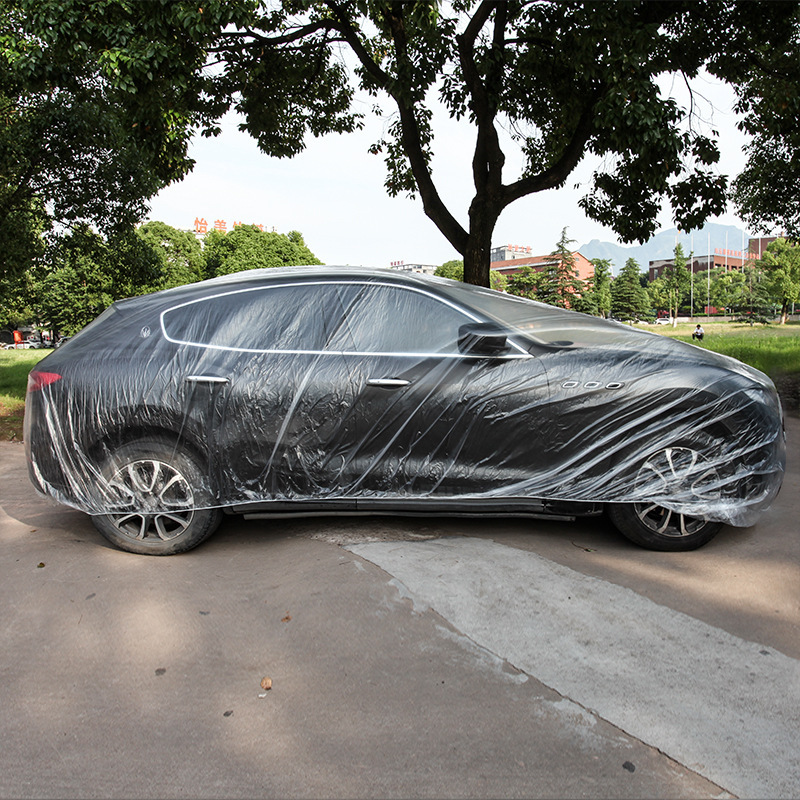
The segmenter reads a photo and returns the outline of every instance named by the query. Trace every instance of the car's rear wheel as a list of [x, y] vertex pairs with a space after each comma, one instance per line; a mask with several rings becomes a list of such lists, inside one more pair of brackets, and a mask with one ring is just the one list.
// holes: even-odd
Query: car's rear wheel
[[92, 516], [92, 521], [100, 533], [115, 546], [133, 553], [152, 555], [169, 555], [184, 552], [197, 546], [211, 535], [219, 525], [222, 515], [220, 509], [203, 507], [201, 496], [206, 480], [195, 456], [188, 451], [158, 440], [144, 440], [122, 446], [110, 456], [103, 468], [106, 485], [108, 513]]
[[720, 495], [718, 471], [703, 454], [693, 446], [673, 446], [657, 451], [645, 460], [637, 474], [637, 483], [650, 487], [654, 500], [625, 504], [609, 504], [606, 510], [614, 526], [632, 542], [649, 549], [663, 551], [686, 551], [696, 549], [710, 541], [722, 527], [722, 523], [710, 520], [700, 514], [696, 515], [675, 511], [660, 504], [658, 498], [679, 500], [682, 505], [702, 507], [706, 503], [718, 500]]

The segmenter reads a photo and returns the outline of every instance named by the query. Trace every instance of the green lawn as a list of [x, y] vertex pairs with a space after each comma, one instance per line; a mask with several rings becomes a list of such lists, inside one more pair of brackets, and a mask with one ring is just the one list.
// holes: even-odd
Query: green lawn
[[[764, 372], [776, 381], [789, 375], [800, 376], [800, 323], [775, 324], [750, 326], [746, 324], [709, 322], [703, 324], [705, 335], [700, 346], [738, 359]], [[691, 335], [696, 323], [679, 323], [674, 329], [669, 325], [647, 326], [649, 330], [684, 341], [693, 342]]]
[[22, 425], [27, 376], [33, 366], [51, 351], [49, 350], [4, 350], [0, 351], [0, 441], [18, 441], [22, 439]]

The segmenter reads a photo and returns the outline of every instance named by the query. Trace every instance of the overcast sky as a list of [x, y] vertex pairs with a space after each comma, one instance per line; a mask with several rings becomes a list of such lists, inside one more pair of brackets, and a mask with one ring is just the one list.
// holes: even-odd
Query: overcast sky
[[[366, 149], [381, 136], [383, 121], [368, 117], [365, 131], [309, 140], [307, 149], [293, 159], [279, 160], [262, 155], [252, 137], [238, 131], [233, 114], [222, 121], [223, 134], [213, 139], [196, 138], [190, 151], [197, 164], [191, 174], [181, 182], [164, 189], [153, 201], [150, 217], [181, 229], [194, 229], [195, 219], [205, 219], [210, 229], [221, 219], [230, 231], [234, 222], [259, 224], [283, 234], [295, 229], [302, 233], [308, 246], [324, 263], [387, 267], [392, 262], [438, 264], [460, 257], [424, 213], [420, 199], [389, 198], [384, 188], [385, 170], [382, 157], [370, 155]], [[496, 227], [492, 245], [509, 244], [531, 246], [534, 254], [551, 253], [565, 226], [576, 247], [593, 239], [616, 242], [614, 232], [586, 218], [578, 205], [594, 165], [583, 162], [562, 188], [523, 198], [505, 210]], [[470, 168], [475, 130], [466, 122], [455, 123], [444, 116], [438, 122], [433, 173], [442, 198], [457, 218], [466, 226], [468, 205], [473, 195]], [[733, 177], [744, 165], [743, 136], [737, 131], [731, 107], [733, 95], [728, 88], [705, 80], [695, 83], [698, 115], [721, 132], [722, 158], [720, 171]], [[732, 212], [713, 221], [745, 227]], [[505, 182], [514, 179], [512, 158], [507, 159]], [[668, 213], [662, 213], [661, 230], [674, 227]]]

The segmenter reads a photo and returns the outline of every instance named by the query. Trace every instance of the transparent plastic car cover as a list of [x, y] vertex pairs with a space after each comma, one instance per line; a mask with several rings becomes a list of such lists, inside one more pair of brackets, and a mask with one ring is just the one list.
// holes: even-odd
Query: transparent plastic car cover
[[255, 271], [117, 303], [70, 342], [43, 360], [32, 374], [27, 403], [25, 436], [31, 475], [39, 490], [90, 514], [144, 512], [185, 507], [274, 507], [287, 502], [348, 508], [375, 501], [435, 509], [438, 502], [515, 499], [657, 504], [677, 511], [741, 526], [751, 524], [779, 491], [784, 466], [782, 418], [775, 388], [766, 376], [734, 360], [642, 330], [441, 279], [405, 278], [379, 271], [301, 268]]

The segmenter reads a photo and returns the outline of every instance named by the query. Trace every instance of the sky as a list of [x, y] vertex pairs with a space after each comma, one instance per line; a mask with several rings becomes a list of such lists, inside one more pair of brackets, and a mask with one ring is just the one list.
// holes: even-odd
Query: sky
[[[152, 200], [149, 219], [162, 221], [179, 229], [194, 229], [196, 219], [204, 219], [211, 230], [219, 219], [230, 231], [235, 222], [259, 225], [278, 232], [300, 231], [312, 252], [325, 264], [387, 267], [394, 262], [438, 265], [460, 256], [425, 215], [420, 198], [389, 197], [384, 187], [385, 169], [382, 157], [369, 154], [367, 148], [381, 136], [385, 120], [370, 117], [367, 102], [363, 105], [368, 120], [364, 131], [309, 140], [305, 151], [291, 159], [275, 159], [262, 154], [250, 136], [238, 130], [238, 119], [231, 113], [222, 122], [223, 133], [212, 140], [197, 136], [189, 149], [196, 167], [183, 181], [165, 188]], [[563, 187], [518, 200], [503, 212], [495, 229], [492, 246], [505, 244], [530, 246], [534, 254], [552, 253], [565, 227], [576, 248], [594, 239], [617, 243], [614, 232], [587, 218], [578, 205], [595, 165], [584, 160]], [[466, 122], [451, 121], [446, 114], [436, 114], [433, 175], [445, 204], [466, 228], [468, 206], [472, 196], [470, 164], [475, 130]], [[744, 136], [735, 127], [732, 90], [706, 77], [695, 81], [695, 102], [700, 124], [710, 124], [721, 133], [722, 158], [719, 171], [734, 177], [744, 165]], [[733, 212], [710, 220], [746, 228]], [[668, 213], [663, 212], [659, 220], [661, 230], [675, 227]], [[507, 183], [517, 176], [508, 157], [504, 178]], [[681, 92], [680, 84], [663, 83], [663, 92]]]

